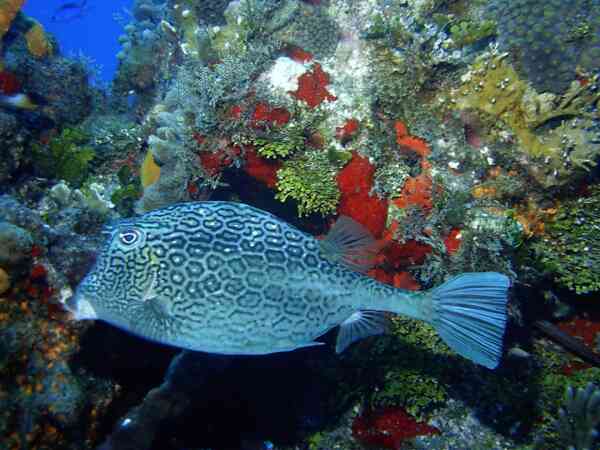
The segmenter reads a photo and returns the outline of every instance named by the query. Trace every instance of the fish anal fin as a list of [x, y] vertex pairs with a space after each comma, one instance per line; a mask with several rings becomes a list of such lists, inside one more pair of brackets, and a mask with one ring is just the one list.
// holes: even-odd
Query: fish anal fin
[[359, 310], [354, 313], [340, 325], [336, 343], [336, 353], [340, 353], [353, 343], [365, 337], [377, 335], [385, 333], [389, 328], [389, 319], [387, 313], [379, 311]]

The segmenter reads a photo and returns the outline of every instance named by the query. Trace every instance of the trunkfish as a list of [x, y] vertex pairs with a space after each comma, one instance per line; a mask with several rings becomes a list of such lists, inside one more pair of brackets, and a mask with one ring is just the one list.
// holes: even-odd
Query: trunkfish
[[287, 351], [323, 344], [315, 340], [338, 325], [336, 351], [341, 352], [358, 339], [385, 332], [390, 313], [403, 315], [431, 324], [447, 344], [460, 355], [489, 368], [499, 365], [506, 322], [506, 307], [510, 279], [503, 274], [492, 272], [461, 274], [428, 291], [412, 292], [384, 284], [364, 274], [375, 252], [376, 242], [362, 226], [347, 217], [340, 217], [323, 240], [319, 240], [269, 213], [241, 203], [210, 201], [183, 203], [152, 211], [138, 217], [121, 221], [106, 230], [109, 236], [93, 267], [66, 305], [76, 319], [98, 319], [150, 340], [191, 350], [223, 354], [256, 355]]

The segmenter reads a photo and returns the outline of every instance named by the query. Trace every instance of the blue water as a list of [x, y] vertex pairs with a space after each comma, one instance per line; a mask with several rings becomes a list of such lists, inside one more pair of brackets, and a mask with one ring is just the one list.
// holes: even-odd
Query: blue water
[[62, 52], [66, 56], [82, 54], [94, 60], [101, 68], [99, 75], [99, 81], [111, 81], [114, 75], [118, 64], [116, 56], [120, 49], [118, 37], [122, 32], [122, 24], [115, 20], [114, 15], [119, 14], [128, 22], [130, 17], [126, 10], [131, 10], [132, 0], [88, 0], [88, 10], [83, 16], [66, 23], [58, 23], [50, 20], [58, 7], [72, 0], [27, 0], [24, 10], [25, 13], [41, 22], [47, 31], [54, 35], [58, 41]]

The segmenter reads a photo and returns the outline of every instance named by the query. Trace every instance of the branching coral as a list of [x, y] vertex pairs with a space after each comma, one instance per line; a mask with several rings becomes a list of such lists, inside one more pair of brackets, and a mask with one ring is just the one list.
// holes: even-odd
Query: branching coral
[[574, 389], [571, 385], [567, 388], [564, 407], [559, 412], [559, 417], [555, 425], [559, 431], [566, 445], [570, 445], [577, 450], [591, 449], [598, 436], [598, 432], [596, 428], [600, 422], [600, 390], [590, 382], [584, 389]]

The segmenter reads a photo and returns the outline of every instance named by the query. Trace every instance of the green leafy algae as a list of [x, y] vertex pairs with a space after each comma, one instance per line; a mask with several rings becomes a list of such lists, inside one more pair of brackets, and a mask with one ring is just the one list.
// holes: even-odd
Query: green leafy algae
[[450, 25], [450, 32], [454, 47], [461, 47], [468, 46], [487, 38], [495, 36], [496, 32], [496, 23], [492, 20], [484, 20], [480, 22], [462, 20]]
[[340, 196], [340, 192], [335, 178], [336, 170], [329, 162], [327, 152], [317, 150], [308, 152], [298, 157], [286, 161], [277, 174], [278, 179], [277, 186], [278, 191], [275, 197], [283, 202], [291, 198], [298, 203], [298, 213], [300, 217], [315, 213], [326, 215], [335, 213]]
[[296, 124], [290, 124], [280, 130], [272, 130], [267, 136], [254, 138], [250, 140], [254, 145], [258, 154], [263, 157], [272, 159], [289, 157], [292, 154], [305, 148], [306, 141], [303, 124], [299, 122]]
[[413, 351], [394, 349], [390, 354], [390, 359], [382, 363], [385, 371], [384, 383], [374, 395], [373, 400], [377, 406], [401, 406], [410, 414], [420, 420], [425, 419], [428, 413], [445, 402], [448, 396], [444, 374], [443, 365], [436, 368], [435, 359], [442, 355], [452, 355], [451, 351], [442, 341], [435, 330], [428, 324], [401, 317], [393, 317], [391, 331], [395, 341], [392, 346], [412, 347]]
[[598, 231], [600, 227], [600, 186], [594, 186], [590, 191], [590, 195], [569, 201], [560, 206], [554, 221], [547, 224], [545, 228], [546, 233], [544, 237], [533, 246], [543, 268], [553, 274], [557, 283], [579, 294], [584, 294], [600, 290], [600, 244], [598, 240]]
[[80, 187], [88, 176], [90, 169], [90, 163], [93, 159], [95, 155], [94, 149], [88, 145], [89, 137], [83, 132], [76, 128], [65, 128], [60, 135], [55, 137], [46, 145], [38, 144], [34, 144], [32, 148], [34, 163], [39, 170], [44, 176], [55, 179], [62, 179], [76, 187]]
[[133, 175], [130, 168], [125, 165], [119, 171], [117, 175], [121, 186], [111, 195], [111, 202], [114, 203], [117, 210], [122, 216], [129, 216], [133, 215], [135, 203], [140, 197], [142, 193], [142, 188], [140, 178]]

